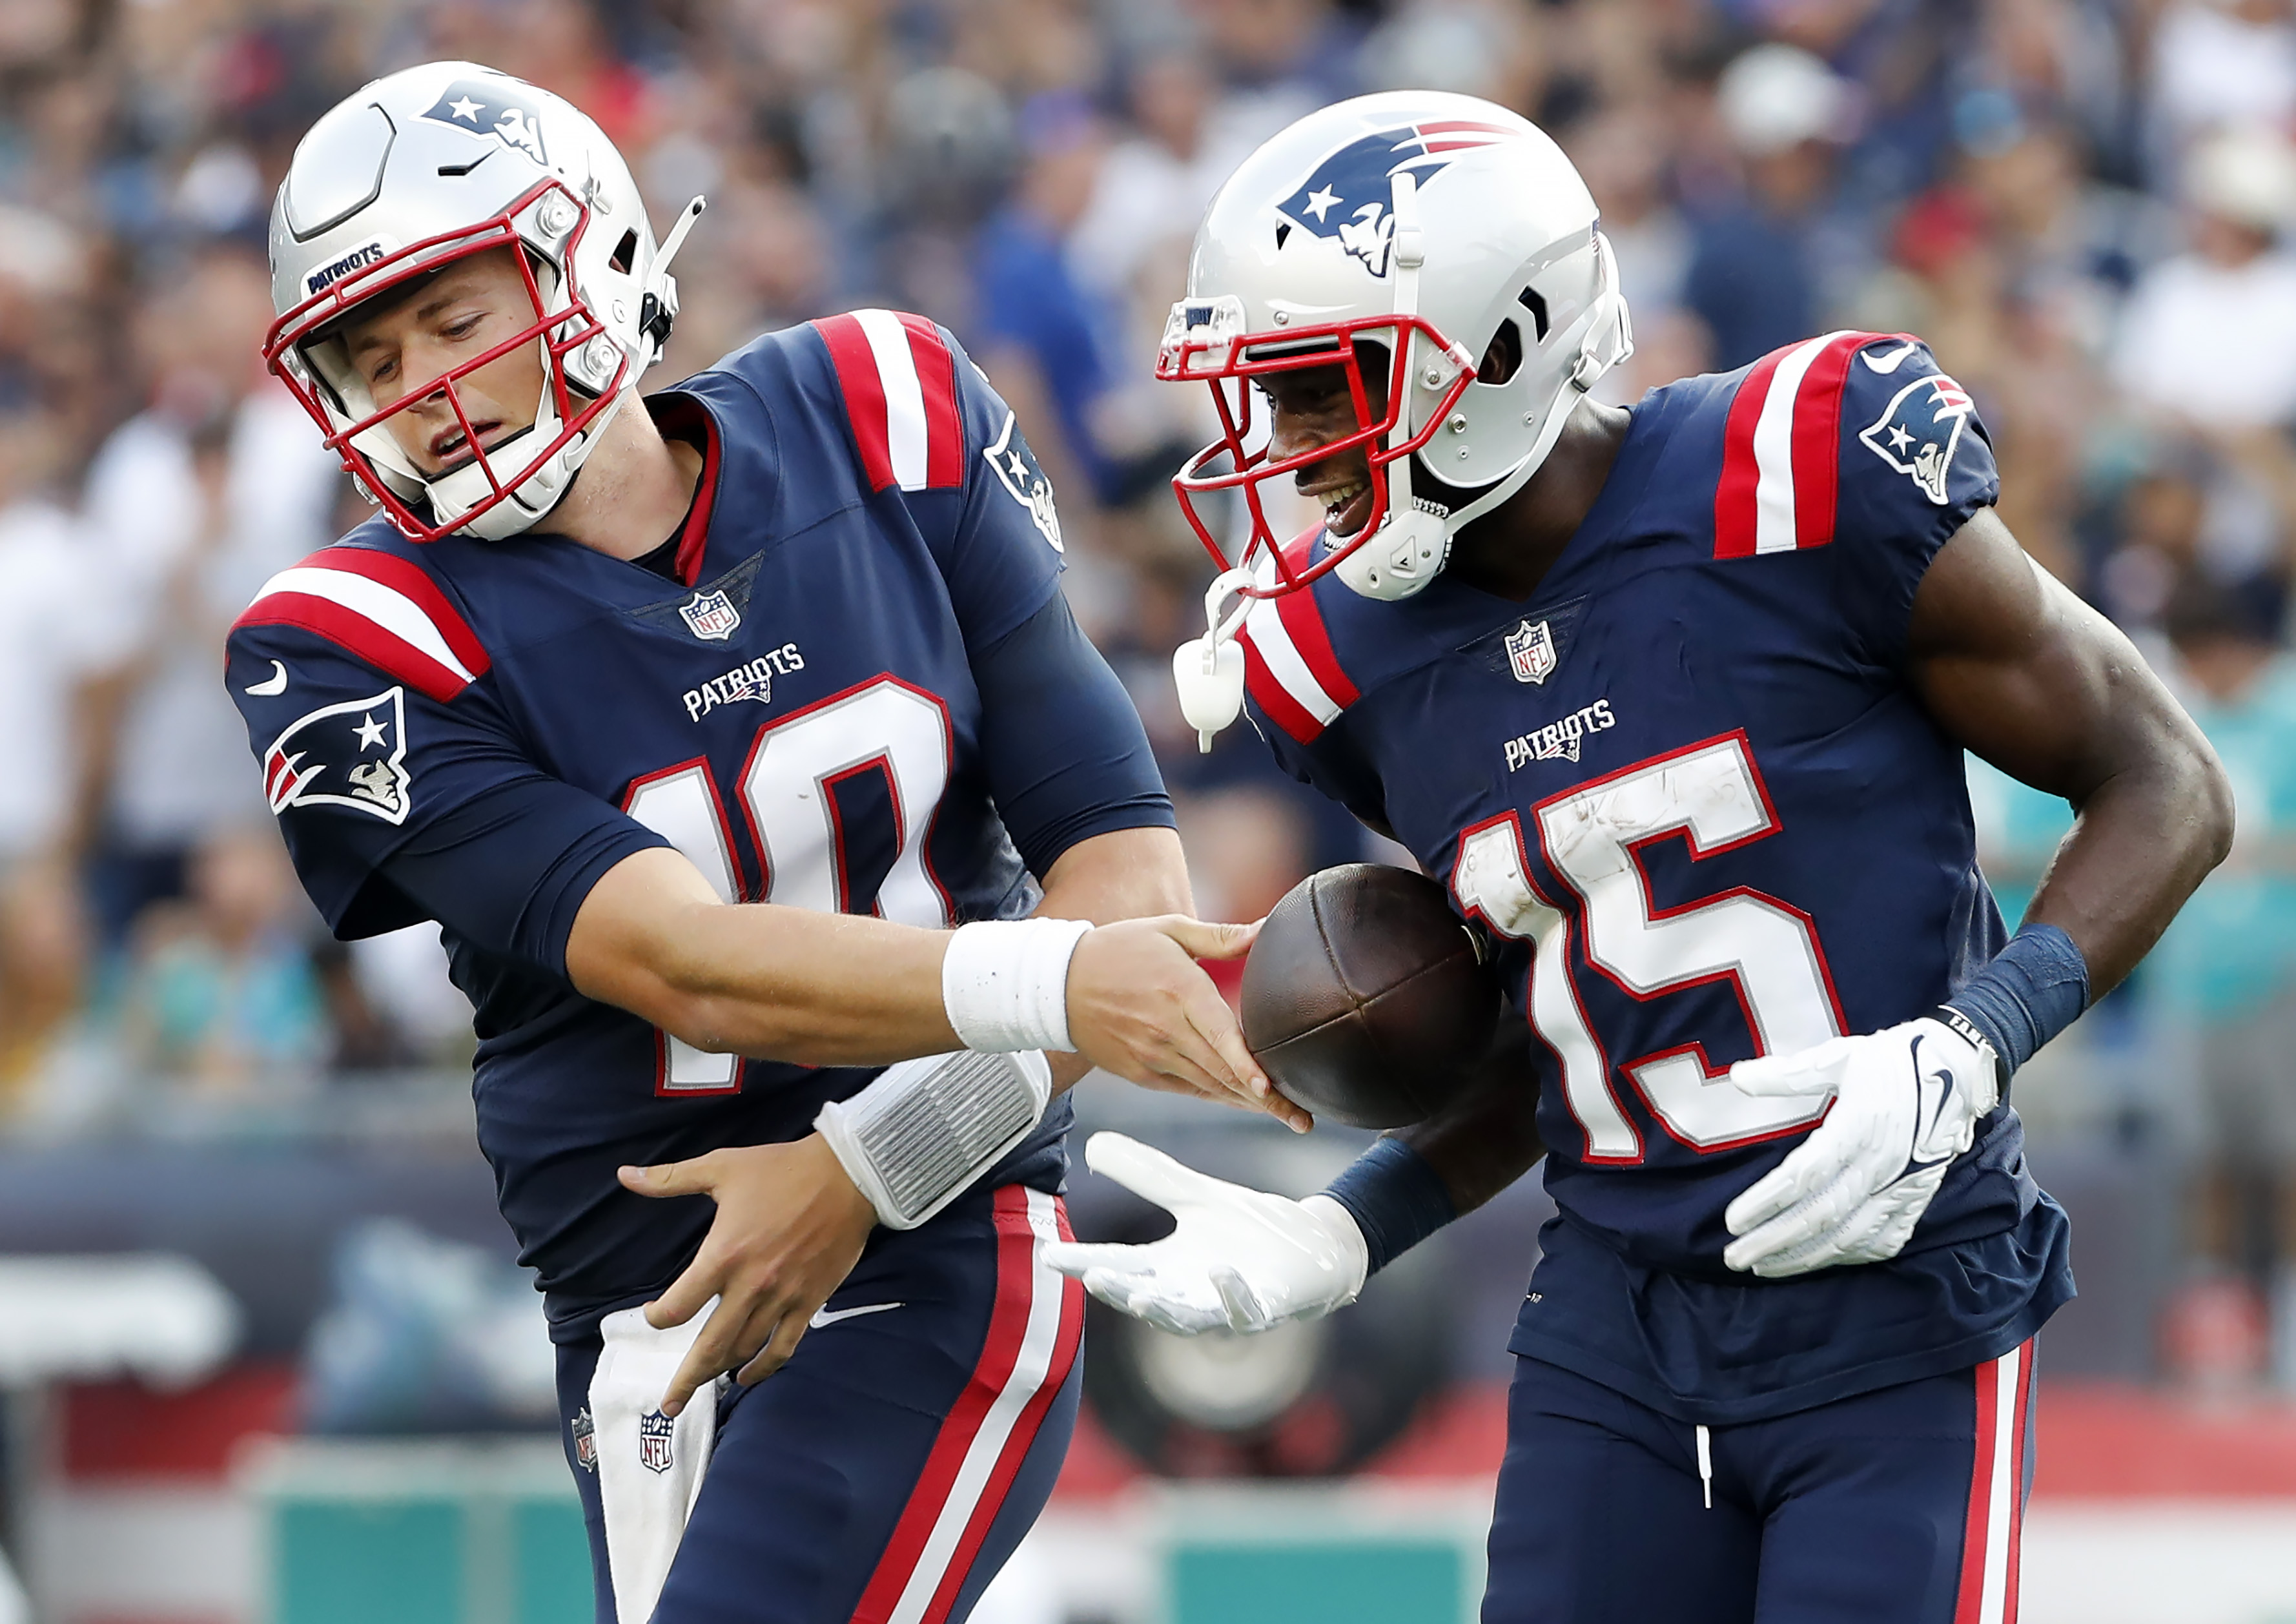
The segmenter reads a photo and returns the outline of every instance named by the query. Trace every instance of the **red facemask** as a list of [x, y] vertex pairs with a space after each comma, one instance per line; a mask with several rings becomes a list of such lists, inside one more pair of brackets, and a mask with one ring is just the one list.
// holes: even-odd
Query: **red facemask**
[[[1457, 345], [1422, 317], [1385, 315], [1249, 333], [1212, 336], [1211, 305], [1189, 301], [1177, 308], [1157, 359], [1155, 376], [1162, 381], [1204, 381], [1211, 390], [1224, 432], [1191, 459], [1171, 480], [1181, 507], [1202, 545], [1224, 570], [1251, 567], [1262, 550], [1274, 562], [1275, 580], [1235, 586], [1244, 597], [1264, 598], [1300, 590], [1335, 568], [1380, 531], [1390, 513], [1390, 466], [1423, 447], [1474, 378], [1474, 364]], [[1288, 555], [1273, 531], [1259, 488], [1264, 480], [1288, 476], [1356, 447], [1365, 447], [1372, 503], [1363, 526], [1313, 561]], [[1251, 450], [1253, 381], [1275, 373], [1305, 371], [1336, 365], [1344, 367], [1357, 429], [1290, 457], [1271, 461], [1266, 445]], [[1414, 334], [1425, 340], [1420, 354], [1439, 356], [1455, 375], [1422, 429], [1399, 443], [1390, 444], [1410, 395], [1411, 341]], [[1199, 512], [1194, 498], [1203, 493], [1241, 489], [1251, 521], [1240, 555], [1230, 559]], [[1357, 340], [1375, 332], [1389, 354], [1385, 409], [1374, 420]], [[1225, 472], [1207, 472], [1226, 458]]]
[[[566, 357], [605, 333], [569, 271], [566, 308], [551, 313], [514, 221], [534, 209], [570, 209], [575, 212], [559, 253], [569, 268], [590, 221], [588, 207], [562, 182], [544, 180], [491, 218], [413, 243], [341, 276], [280, 317], [270, 329], [263, 357], [322, 429], [327, 444], [403, 532], [416, 542], [430, 542], [461, 528], [504, 502], [598, 418], [626, 382], [630, 363], [625, 355], [609, 381], [594, 396], [569, 387]], [[512, 247], [535, 318], [519, 332], [421, 385], [388, 406], [357, 417], [305, 352], [351, 309], [473, 255], [504, 246]], [[356, 438], [386, 424], [392, 416], [443, 396], [460, 425], [467, 454], [483, 473], [486, 489], [477, 501], [442, 523], [418, 510], [398, 493]], [[456, 387], [459, 381], [520, 347], [539, 340], [545, 348], [545, 384], [558, 420], [557, 432], [514, 470], [504, 470], [478, 439]]]

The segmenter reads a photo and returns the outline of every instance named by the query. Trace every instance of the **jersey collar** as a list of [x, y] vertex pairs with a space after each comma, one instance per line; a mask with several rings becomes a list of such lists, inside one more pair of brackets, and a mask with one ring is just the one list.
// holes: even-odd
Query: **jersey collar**
[[721, 464], [721, 437], [713, 416], [699, 398], [678, 392], [668, 392], [647, 399], [647, 409], [664, 436], [700, 446], [704, 462], [691, 505], [678, 537], [674, 567], [678, 582], [689, 587], [698, 585], [703, 563]]

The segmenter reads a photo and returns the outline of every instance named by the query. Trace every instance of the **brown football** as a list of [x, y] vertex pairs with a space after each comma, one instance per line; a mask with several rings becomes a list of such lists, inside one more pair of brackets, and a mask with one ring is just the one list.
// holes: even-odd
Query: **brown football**
[[1388, 865], [1357, 864], [1324, 870], [1296, 885], [1272, 910], [1249, 955], [1242, 979], [1242, 1021], [1245, 1040], [1280, 1091], [1322, 1117], [1360, 1128], [1388, 1128], [1422, 1122], [1452, 1099], [1489, 1046], [1501, 1003], [1496, 980], [1484, 967], [1478, 940], [1450, 908], [1440, 885], [1419, 874]]

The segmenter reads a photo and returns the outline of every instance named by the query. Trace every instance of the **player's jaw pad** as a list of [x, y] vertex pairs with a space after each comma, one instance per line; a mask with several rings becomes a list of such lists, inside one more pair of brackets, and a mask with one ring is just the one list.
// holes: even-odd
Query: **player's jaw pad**
[[361, 306], [344, 323], [340, 333], [349, 359], [365, 382], [384, 429], [425, 480], [434, 480], [504, 446], [535, 425], [545, 381], [538, 341], [528, 342], [537, 315], [513, 247], [502, 246], [459, 260], [376, 308]]

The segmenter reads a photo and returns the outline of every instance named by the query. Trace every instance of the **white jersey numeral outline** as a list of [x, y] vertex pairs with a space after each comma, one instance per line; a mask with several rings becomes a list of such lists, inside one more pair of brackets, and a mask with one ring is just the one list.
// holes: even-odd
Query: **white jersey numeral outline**
[[[885, 919], [941, 930], [952, 922], [951, 904], [926, 859], [925, 839], [949, 775], [954, 743], [947, 713], [939, 698], [888, 674], [762, 725], [737, 780], [740, 800], [765, 871], [763, 901], [825, 911], [858, 911], [835, 789], [842, 780], [873, 770], [882, 773], [890, 790], [896, 829], [895, 857], [867, 906]], [[726, 807], [706, 759], [697, 758], [633, 781], [622, 808], [633, 819], [660, 834], [698, 867], [722, 901], [737, 901], [744, 892]], [[740, 1057], [705, 1052], [664, 1032], [658, 1092], [682, 1095], [733, 1093], [740, 1087]]]
[[[1608, 1084], [1608, 1061], [1570, 985], [1570, 947], [1575, 915], [1590, 968], [1639, 1002], [1719, 980], [1732, 985], [1760, 1054], [1797, 1050], [1841, 1034], [1846, 1027], [1812, 921], [1792, 906], [1742, 885], [1685, 906], [1656, 908], [1637, 849], [1654, 840], [1681, 835], [1694, 862], [1776, 833], [1780, 826], [1742, 733], [1732, 733], [1628, 767], [1540, 801], [1532, 813], [1546, 865], [1569, 886], [1577, 906], [1566, 913], [1540, 893], [1529, 876], [1521, 823], [1513, 814], [1464, 833], [1452, 885], [1462, 906], [1505, 935], [1535, 942], [1530, 1023], [1561, 1061], [1565, 1100], [1587, 1136], [1586, 1161], [1622, 1164], [1643, 1159], [1641, 1140]], [[1827, 1101], [1743, 1095], [1694, 1042], [1620, 1063], [1667, 1135], [1702, 1153], [1798, 1132], [1822, 1116]]]

